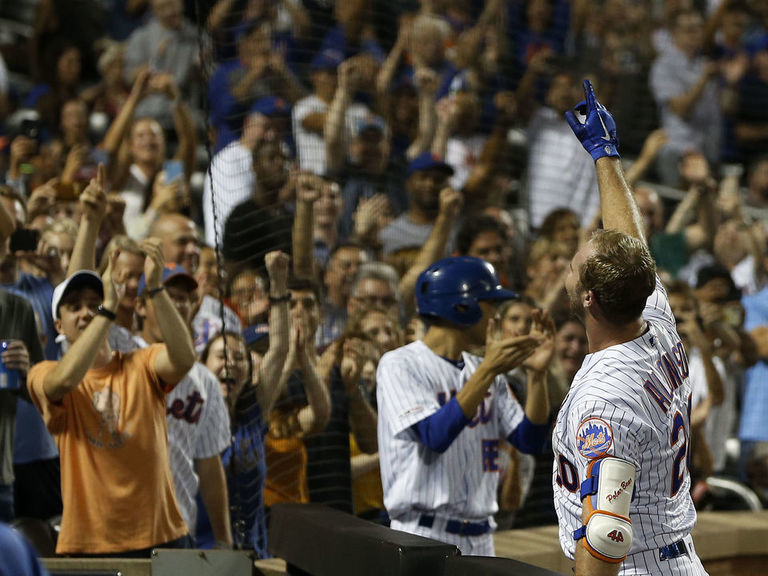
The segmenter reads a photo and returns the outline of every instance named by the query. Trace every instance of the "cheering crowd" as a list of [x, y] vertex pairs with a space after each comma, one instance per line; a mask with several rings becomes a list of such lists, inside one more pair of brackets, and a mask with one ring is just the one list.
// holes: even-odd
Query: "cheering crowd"
[[[563, 117], [582, 97], [580, 79], [589, 76], [621, 128], [620, 152], [690, 361], [692, 496], [700, 508], [716, 505], [705, 479], [715, 474], [735, 477], [768, 497], [768, 393], [763, 383], [768, 364], [768, 3], [755, 0], [604, 0], [398, 0], [222, 0], [186, 3], [181, 0], [26, 0], [34, 16], [29, 37], [0, 45], [0, 240], [0, 337], [7, 343], [0, 357], [19, 385], [0, 386], [0, 521], [31, 517], [60, 523], [57, 554], [146, 557], [154, 546], [248, 548], [266, 558], [269, 509], [280, 502], [319, 502], [387, 525], [377, 451], [376, 371], [381, 355], [422, 338], [428, 327], [413, 305], [418, 274], [445, 255], [475, 256], [492, 264], [504, 287], [520, 294], [498, 308], [500, 337], [527, 335], [542, 310], [553, 320], [554, 350], [544, 367], [553, 417], [588, 351], [585, 329], [571, 314], [563, 283], [571, 258], [601, 223], [595, 166]], [[530, 456], [504, 444], [500, 459], [497, 524], [504, 529], [554, 523], [551, 441], [542, 455]], [[525, 369], [506, 374], [510, 392], [524, 406], [529, 388]]]

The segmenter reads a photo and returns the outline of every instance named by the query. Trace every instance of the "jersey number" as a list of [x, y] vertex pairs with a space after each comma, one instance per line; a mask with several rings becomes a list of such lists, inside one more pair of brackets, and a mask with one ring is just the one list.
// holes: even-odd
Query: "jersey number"
[[690, 455], [689, 450], [689, 437], [690, 439], [688, 424], [690, 420], [691, 408], [691, 398], [689, 395], [687, 407], [687, 411], [688, 421], [681, 415], [679, 411], [675, 413], [670, 441], [670, 446], [674, 447], [682, 437], [682, 442], [673, 461], [670, 496], [674, 497], [677, 493], [684, 482], [686, 474], [689, 470]]
[[580, 486], [578, 472], [573, 464], [566, 458], [562, 455], [558, 455], [558, 472], [556, 476], [556, 481], [558, 485], [563, 487], [570, 492], [576, 492]]
[[623, 542], [624, 538], [622, 532], [617, 530], [614, 530], [607, 534], [607, 537], [616, 542]]

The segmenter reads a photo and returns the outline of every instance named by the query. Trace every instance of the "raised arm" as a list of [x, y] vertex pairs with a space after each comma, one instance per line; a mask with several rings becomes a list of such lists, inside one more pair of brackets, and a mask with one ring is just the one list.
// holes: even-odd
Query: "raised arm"
[[165, 385], [174, 387], [192, 367], [196, 360], [196, 354], [190, 330], [177, 310], [162, 282], [162, 274], [165, 262], [161, 246], [161, 241], [155, 238], [150, 238], [143, 241], [140, 246], [142, 251], [146, 256], [144, 273], [146, 280], [147, 293], [152, 300], [164, 343], [164, 348], [155, 356], [154, 367], [158, 375]]
[[377, 413], [363, 395], [360, 386], [360, 380], [366, 357], [364, 343], [357, 338], [345, 339], [341, 349], [340, 370], [349, 403], [349, 422], [351, 431], [354, 435], [360, 449], [367, 454], [373, 454], [378, 451], [377, 434]]
[[510, 92], [500, 92], [495, 95], [494, 101], [497, 112], [497, 119], [492, 132], [485, 144], [477, 162], [471, 171], [463, 189], [468, 206], [483, 204], [488, 200], [489, 190], [493, 189], [492, 179], [504, 161], [504, 156], [508, 148], [508, 133], [513, 123], [516, 111], [515, 95]]
[[296, 208], [293, 224], [292, 240], [293, 256], [293, 273], [296, 278], [312, 278], [314, 272], [313, 243], [313, 221], [314, 203], [319, 199], [321, 182], [318, 177], [311, 174], [300, 174], [297, 181]]
[[[667, 225], [665, 231], [670, 234], [684, 232], [686, 249], [691, 253], [701, 248], [711, 250], [716, 229], [717, 215], [715, 206], [716, 182], [711, 176], [707, 161], [701, 154], [687, 156], [683, 163], [682, 174], [689, 183], [689, 190], [687, 195], [678, 205]], [[693, 210], [697, 211], [697, 218], [691, 223]]]
[[414, 291], [418, 277], [427, 267], [445, 255], [445, 251], [451, 230], [460, 212], [462, 204], [462, 197], [461, 193], [450, 188], [445, 188], [440, 192], [438, 216], [427, 240], [418, 253], [413, 263], [400, 280], [398, 286], [402, 302], [412, 309], [405, 312], [412, 312]]
[[418, 103], [419, 115], [417, 136], [406, 151], [407, 160], [411, 160], [424, 152], [429, 151], [434, 137], [437, 120], [434, 101], [438, 86], [438, 78], [434, 71], [427, 68], [422, 68], [416, 71], [415, 80], [418, 92]]
[[397, 71], [403, 56], [408, 49], [411, 35], [413, 17], [410, 15], [402, 15], [400, 19], [397, 39], [380, 69], [377, 75], [376, 82], [376, 87], [379, 98], [385, 97], [392, 81]]
[[79, 200], [82, 208], [82, 215], [79, 228], [66, 276], [70, 276], [79, 270], [96, 270], [96, 245], [100, 230], [106, 211], [107, 202], [106, 191], [106, 171], [103, 165], [99, 164], [96, 178], [91, 180], [89, 184], [80, 196]]
[[269, 414], [280, 390], [280, 377], [288, 353], [290, 325], [289, 314], [289, 303], [290, 297], [286, 287], [288, 272], [288, 256], [282, 252], [276, 251], [265, 254], [265, 263], [270, 280], [269, 295], [270, 300], [269, 319], [269, 347], [259, 367], [258, 374], [257, 398], [263, 414]]
[[138, 74], [128, 97], [121, 108], [117, 116], [111, 124], [101, 144], [108, 156], [109, 177], [112, 182], [116, 175], [123, 173], [118, 164], [118, 160], [120, 148], [130, 129], [137, 105], [146, 95], [149, 88], [149, 82], [151, 75], [150, 70], [144, 70]]
[[317, 368], [317, 362], [310, 350], [311, 346], [306, 340], [309, 336], [305, 334], [305, 323], [300, 321], [296, 322], [292, 332], [297, 361], [301, 372], [308, 404], [298, 412], [298, 421], [304, 436], [320, 432], [325, 429], [331, 414], [331, 407], [329, 391], [323, 384], [319, 376]]
[[338, 172], [342, 167], [346, 158], [345, 139], [345, 118], [346, 110], [352, 102], [354, 88], [359, 78], [359, 71], [355, 60], [350, 59], [343, 62], [338, 68], [338, 83], [334, 98], [328, 110], [325, 121], [324, 136], [326, 147], [326, 160], [328, 173]]
[[585, 100], [576, 105], [575, 109], [566, 112], [565, 116], [575, 135], [595, 161], [601, 200], [603, 228], [622, 232], [646, 242], [644, 237], [642, 220], [630, 187], [624, 175], [618, 151], [618, 138], [615, 123], [610, 113], [597, 99], [590, 81], [585, 79], [584, 84]]
[[174, 158], [183, 163], [185, 176], [188, 181], [195, 167], [197, 142], [197, 135], [193, 118], [187, 105], [182, 101], [177, 83], [172, 75], [168, 74], [165, 79], [164, 92], [172, 103], [172, 110], [174, 125], [178, 140], [178, 147]]

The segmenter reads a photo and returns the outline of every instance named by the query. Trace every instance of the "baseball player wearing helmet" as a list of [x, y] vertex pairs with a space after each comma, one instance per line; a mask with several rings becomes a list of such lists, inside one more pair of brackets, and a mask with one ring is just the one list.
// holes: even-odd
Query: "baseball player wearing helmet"
[[644, 239], [642, 221], [618, 158], [616, 126], [609, 112], [597, 101], [590, 82], [583, 82], [586, 99], [565, 115], [572, 130], [595, 160], [601, 198], [604, 230], [599, 231], [575, 254], [565, 284], [574, 311], [585, 324], [590, 349], [560, 409], [553, 436], [554, 460], [553, 481], [561, 545], [566, 555], [575, 559], [575, 574], [597, 576], [622, 574], [702, 576], [706, 573], [694, 549], [690, 534], [697, 517], [689, 492], [690, 407], [691, 397], [688, 360], [666, 296]]
[[[537, 453], [543, 449], [549, 429], [548, 417], [549, 409], [545, 379], [546, 365], [553, 352], [553, 328], [547, 316], [537, 312], [531, 334], [504, 339], [497, 336], [496, 304], [518, 295], [502, 288], [492, 266], [479, 258], [460, 257], [440, 260], [421, 273], [416, 286], [418, 312], [430, 325], [423, 339], [385, 354], [378, 365], [377, 383], [379, 451], [385, 506], [392, 520], [392, 528], [437, 539], [458, 546], [463, 554], [494, 555], [492, 535], [499, 471], [499, 438], [505, 438], [524, 452]], [[517, 403], [500, 374], [524, 364], [529, 372], [529, 392], [525, 410]], [[467, 349], [486, 344], [485, 358], [468, 353]]]

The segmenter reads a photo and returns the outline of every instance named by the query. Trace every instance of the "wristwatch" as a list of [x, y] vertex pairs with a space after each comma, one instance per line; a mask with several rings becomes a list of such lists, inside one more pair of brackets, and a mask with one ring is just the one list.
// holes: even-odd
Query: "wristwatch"
[[115, 321], [117, 317], [116, 313], [104, 307], [103, 305], [99, 305], [96, 310], [96, 314], [106, 317], [109, 321]]
[[156, 288], [147, 288], [146, 292], [149, 298], [151, 299], [158, 294], [164, 290], [165, 290], [165, 286], [164, 284]]

